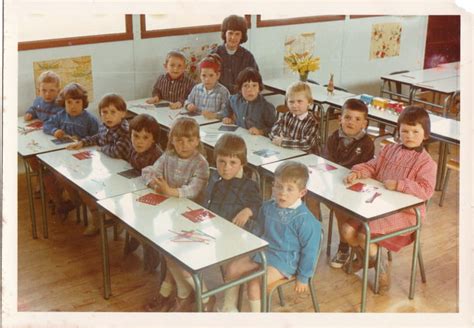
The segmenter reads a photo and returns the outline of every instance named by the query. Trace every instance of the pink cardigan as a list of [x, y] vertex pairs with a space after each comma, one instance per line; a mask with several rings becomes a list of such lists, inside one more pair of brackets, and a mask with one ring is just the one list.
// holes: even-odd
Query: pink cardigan
[[[358, 164], [352, 167], [352, 171], [362, 172], [362, 178], [373, 178], [382, 182], [389, 179], [397, 181], [397, 191], [410, 194], [427, 201], [433, 195], [435, 186], [437, 165], [425, 149], [420, 152], [413, 150], [404, 149], [401, 144], [394, 144], [385, 146], [377, 157], [365, 163]], [[417, 223], [413, 208], [370, 222], [369, 224], [372, 234], [376, 235], [385, 234], [411, 226]], [[383, 246], [393, 251], [397, 251], [411, 241], [406, 238], [399, 238], [395, 237], [379, 243]], [[420, 209], [423, 223], [424, 221], [426, 209], [424, 204]]]

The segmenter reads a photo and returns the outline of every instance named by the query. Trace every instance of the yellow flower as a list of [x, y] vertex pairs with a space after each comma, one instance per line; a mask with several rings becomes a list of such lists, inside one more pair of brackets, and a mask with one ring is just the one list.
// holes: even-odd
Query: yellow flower
[[315, 57], [311, 56], [307, 50], [303, 53], [291, 53], [285, 57], [284, 55], [284, 60], [287, 65], [291, 70], [300, 73], [298, 74], [303, 74], [312, 71], [317, 71], [320, 67], [320, 57]]

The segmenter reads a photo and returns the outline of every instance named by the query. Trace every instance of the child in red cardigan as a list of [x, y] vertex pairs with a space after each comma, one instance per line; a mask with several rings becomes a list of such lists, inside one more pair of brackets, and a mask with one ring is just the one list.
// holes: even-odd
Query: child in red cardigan
[[[387, 189], [410, 194], [426, 201], [433, 195], [436, 177], [436, 164], [423, 146], [423, 142], [429, 138], [430, 132], [430, 121], [428, 113], [422, 107], [408, 106], [401, 114], [397, 123], [397, 129], [401, 144], [393, 144], [385, 146], [377, 157], [367, 162], [353, 166], [351, 172], [343, 181], [348, 184], [352, 184], [356, 179], [367, 178], [373, 178], [382, 182]], [[368, 223], [372, 236], [384, 235], [416, 224], [416, 216], [411, 208]], [[354, 248], [358, 258], [353, 266], [357, 270], [362, 267], [363, 253], [362, 249], [365, 244], [365, 235], [359, 221], [349, 218], [342, 228], [342, 234], [347, 242]], [[408, 234], [392, 238], [382, 241], [378, 244], [370, 244], [369, 255], [369, 266], [374, 265], [377, 247], [381, 246], [393, 251], [397, 251], [412, 242], [412, 235]], [[382, 260], [382, 269], [380, 277], [380, 291], [384, 292], [389, 289], [390, 279], [386, 262]], [[426, 210], [424, 204], [420, 209], [423, 222]]]

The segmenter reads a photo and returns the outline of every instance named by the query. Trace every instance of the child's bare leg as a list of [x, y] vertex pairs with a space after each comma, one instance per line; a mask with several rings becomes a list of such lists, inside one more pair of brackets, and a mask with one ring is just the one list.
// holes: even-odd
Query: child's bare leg
[[[369, 246], [369, 256], [372, 258], [376, 257], [378, 247], [377, 244], [373, 243], [372, 242]], [[358, 240], [359, 246], [363, 249], [365, 249], [365, 243], [366, 237], [364, 233], [359, 233], [358, 236]]]
[[[180, 270], [180, 273], [188, 284], [189, 284], [195, 292], [196, 289], [195, 283], [190, 273], [183, 269], [179, 267], [178, 266], [178, 270]], [[208, 297], [202, 300], [203, 304], [207, 304], [212, 297], [212, 304], [213, 303], [215, 303], [215, 296], [211, 296], [211, 297]], [[205, 292], [208, 290], [206, 285], [204, 281], [203, 280], [201, 284], [202, 286], [202, 291]]]
[[177, 296], [174, 305], [168, 310], [174, 312], [186, 312], [192, 310], [192, 305], [193, 299], [191, 294], [193, 289], [186, 280], [183, 274], [183, 270], [174, 261], [167, 257], [165, 257], [167, 267], [170, 273], [174, 279], [176, 283], [177, 291]]
[[359, 245], [359, 241], [357, 237], [358, 233], [356, 229], [352, 226], [346, 222], [341, 225], [341, 228], [340, 233], [342, 237], [351, 247], [355, 247]]
[[[248, 284], [248, 295], [251, 311], [252, 312], [261, 312], [261, 278], [257, 278], [252, 280]], [[278, 280], [285, 278], [275, 267], [269, 266], [267, 268], [267, 286]]]

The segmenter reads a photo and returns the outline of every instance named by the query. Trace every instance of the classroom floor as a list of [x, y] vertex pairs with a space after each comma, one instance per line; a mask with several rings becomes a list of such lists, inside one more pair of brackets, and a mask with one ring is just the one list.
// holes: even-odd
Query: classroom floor
[[[124, 232], [115, 242], [110, 231], [109, 242], [112, 291], [112, 297], [108, 300], [103, 299], [100, 242], [100, 236], [88, 237], [82, 235], [83, 224], [76, 224], [74, 213], [70, 213], [69, 219], [63, 224], [53, 216], [49, 215], [49, 239], [43, 239], [39, 216], [37, 220], [39, 239], [32, 239], [26, 191], [25, 175], [19, 174], [18, 182], [18, 311], [82, 311], [139, 312], [144, 310], [144, 306], [157, 292], [158, 272], [148, 273], [143, 270], [141, 246], [135, 253], [123, 257]], [[367, 295], [367, 312], [455, 312], [459, 311], [458, 300], [458, 263], [458, 224], [459, 174], [454, 171], [450, 178], [444, 205], [440, 208], [438, 204], [441, 192], [436, 192], [429, 205], [427, 221], [422, 230], [421, 242], [428, 283], [422, 284], [418, 273], [415, 300], [408, 300], [409, 279], [412, 247], [408, 247], [393, 255], [392, 270], [392, 287], [386, 295], [375, 295], [370, 288], [373, 276], [373, 269], [369, 274], [369, 289]], [[316, 272], [315, 287], [322, 312], [358, 312], [360, 304], [361, 273], [349, 275], [338, 269], [329, 267], [325, 245]], [[278, 303], [278, 297], [274, 297], [272, 310], [282, 312], [312, 312], [312, 305], [309, 293], [297, 297], [292, 289], [294, 285], [287, 285], [285, 289], [286, 305], [282, 307]], [[205, 272], [207, 283], [213, 287], [213, 281], [222, 281], [218, 268]], [[328, 211], [323, 205], [323, 227], [327, 232]], [[334, 228], [332, 249], [333, 255], [339, 239]], [[436, 160], [437, 145], [430, 145], [430, 152]], [[452, 147], [450, 156], [456, 156], [457, 147]], [[245, 297], [243, 309], [248, 310], [248, 304]], [[218, 295], [218, 306], [222, 301], [222, 295]], [[36, 209], [40, 208], [39, 200], [36, 200]]]

